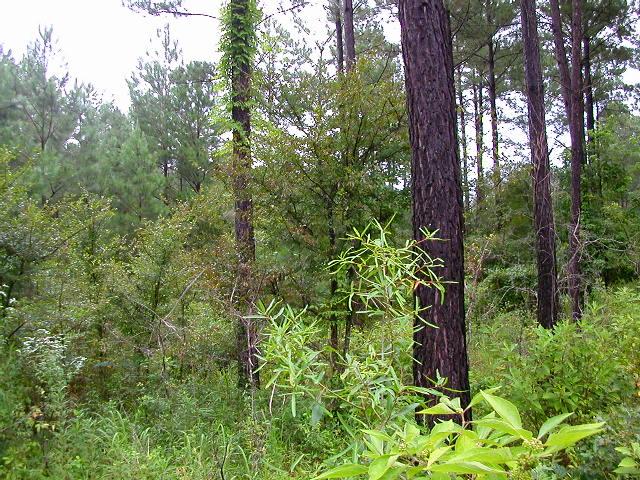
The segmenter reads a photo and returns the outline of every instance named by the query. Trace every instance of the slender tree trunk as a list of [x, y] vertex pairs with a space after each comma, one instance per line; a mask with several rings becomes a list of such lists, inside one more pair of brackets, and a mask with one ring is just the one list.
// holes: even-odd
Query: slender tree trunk
[[[330, 320], [330, 334], [329, 343], [331, 348], [330, 357], [331, 368], [337, 372], [338, 366], [337, 352], [339, 351], [339, 340], [338, 319], [336, 315], [332, 313]], [[330, 249], [330, 254], [331, 258], [335, 258], [336, 252], [336, 236], [334, 224], [333, 204], [331, 200], [327, 202], [328, 222], [328, 234]], [[338, 283], [334, 275], [330, 280], [330, 297], [332, 301], [337, 293]]]
[[[415, 320], [413, 377], [416, 385], [431, 388], [438, 375], [448, 378], [448, 393], [459, 396], [464, 409], [470, 402], [464, 307], [463, 228], [463, 206], [460, 167], [456, 142], [456, 120], [453, 59], [449, 19], [442, 0], [399, 0], [399, 9], [412, 156], [412, 217], [414, 238], [420, 241], [424, 238], [421, 229], [438, 230], [438, 236], [446, 240], [425, 245], [432, 256], [443, 259], [445, 266], [438, 272], [447, 283], [447, 292], [443, 299], [436, 289], [420, 286], [415, 293], [420, 306], [427, 307]], [[425, 325], [425, 321], [439, 327], [435, 328]]]
[[473, 88], [474, 114], [475, 130], [476, 156], [477, 177], [476, 184], [476, 203], [479, 208], [484, 199], [484, 182], [483, 159], [484, 148], [483, 119], [483, 84], [481, 75], [479, 75], [477, 85], [474, 81]]
[[343, 34], [343, 30], [341, 8], [341, 0], [336, 0], [335, 11], [334, 15], [335, 17], [336, 43], [336, 54], [337, 70], [340, 74], [344, 72], [344, 55]]
[[544, 90], [539, 48], [540, 43], [537, 29], [536, 0], [521, 0], [521, 19], [524, 56], [525, 79], [528, 109], [529, 139], [533, 169], [534, 213], [534, 223], [536, 235], [536, 245], [538, 280], [537, 289], [537, 320], [544, 328], [553, 328], [557, 322], [558, 306], [557, 271], [553, 209], [550, 184], [550, 165], [546, 132]]
[[[257, 344], [257, 327], [254, 321], [246, 316], [252, 313], [253, 294], [255, 290], [253, 275], [253, 268], [255, 260], [255, 242], [253, 220], [253, 207], [250, 183], [252, 166], [250, 137], [251, 133], [251, 113], [250, 109], [252, 65], [249, 58], [235, 58], [231, 73], [233, 136], [233, 188], [235, 200], [235, 238], [238, 263], [236, 296], [242, 318], [238, 319], [237, 340], [240, 384], [259, 387]], [[245, 28], [241, 20], [251, 15], [248, 0], [232, 0], [229, 6], [235, 14], [233, 18], [233, 27], [237, 32]], [[246, 51], [251, 50], [251, 45], [246, 44]]]
[[354, 68], [356, 60], [355, 43], [354, 18], [353, 17], [353, 4], [352, 0], [344, 0], [344, 37], [346, 56], [346, 67], [347, 71], [351, 71]]
[[582, 74], [582, 0], [572, 0], [571, 41], [572, 45], [571, 54], [571, 71], [569, 68], [561, 25], [560, 10], [558, 0], [550, 0], [553, 33], [556, 59], [560, 73], [561, 89], [566, 113], [569, 120], [569, 126], [571, 142], [571, 215], [569, 232], [568, 289], [572, 307], [572, 318], [579, 319], [582, 314], [582, 300], [580, 258], [581, 254], [580, 229], [581, 205], [581, 169], [584, 158], [584, 104]]
[[[493, 36], [488, 40], [488, 55], [487, 59], [488, 81], [488, 91], [490, 110], [492, 141], [492, 154], [493, 168], [492, 177], [494, 190], [499, 186], [501, 175], [499, 152], [498, 120], [497, 117], [497, 91], [495, 69], [495, 44]], [[492, 29], [494, 21], [493, 14], [493, 6], [491, 0], [487, 0], [486, 10], [487, 12], [487, 22]]]
[[571, 79], [562, 29], [561, 17], [559, 0], [550, 0], [551, 17], [553, 38], [554, 42], [554, 53], [559, 72], [559, 80], [561, 88], [561, 92], [566, 113], [569, 118], [571, 107]]
[[458, 64], [457, 71], [457, 85], [458, 105], [460, 128], [460, 138], [462, 158], [462, 172], [463, 194], [465, 211], [469, 211], [470, 207], [470, 196], [468, 178], [468, 150], [466, 134], [466, 117], [464, 103], [464, 95], [462, 83], [462, 67]]
[[571, 299], [573, 319], [578, 320], [582, 315], [582, 305], [583, 301], [582, 294], [580, 258], [581, 254], [580, 228], [581, 214], [581, 170], [584, 159], [584, 103], [582, 75], [582, 0], [572, 0], [572, 20], [571, 29], [572, 33], [571, 96], [570, 134], [571, 138], [571, 213], [569, 251], [569, 294]]
[[584, 58], [583, 62], [584, 66], [584, 79], [585, 101], [586, 127], [590, 142], [592, 133], [595, 128], [595, 113], [592, 82], [590, 48], [590, 39], [586, 34], [583, 40]]

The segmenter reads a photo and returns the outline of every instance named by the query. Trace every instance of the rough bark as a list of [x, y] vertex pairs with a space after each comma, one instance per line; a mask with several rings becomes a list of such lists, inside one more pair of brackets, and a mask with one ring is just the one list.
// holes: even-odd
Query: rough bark
[[476, 186], [476, 201], [477, 207], [481, 205], [484, 198], [484, 181], [483, 162], [484, 144], [483, 121], [483, 83], [481, 75], [478, 75], [478, 83], [473, 84], [474, 121], [475, 125], [476, 160], [477, 175]]
[[[412, 217], [414, 238], [420, 241], [424, 238], [421, 229], [438, 230], [438, 236], [445, 240], [424, 245], [432, 256], [443, 259], [445, 266], [437, 271], [447, 283], [447, 292], [443, 299], [436, 289], [420, 286], [415, 291], [420, 306], [432, 306], [415, 318], [413, 377], [416, 385], [430, 388], [438, 375], [447, 378], [448, 394], [460, 397], [462, 406], [466, 407], [470, 401], [464, 306], [463, 233], [463, 211], [460, 167], [456, 142], [456, 119], [452, 48], [448, 15], [441, 0], [399, 0], [399, 9], [412, 156]], [[428, 327], [424, 322], [435, 325], [439, 328]]]
[[558, 308], [557, 267], [556, 259], [555, 236], [550, 180], [551, 173], [546, 132], [544, 90], [539, 48], [540, 42], [537, 28], [536, 7], [536, 0], [521, 0], [521, 19], [526, 89], [528, 111], [529, 139], [533, 169], [534, 215], [534, 224], [536, 235], [536, 250], [538, 279], [537, 290], [537, 320], [544, 328], [553, 328], [557, 322]]
[[[259, 387], [257, 344], [257, 328], [255, 322], [245, 317], [252, 313], [252, 303], [255, 286], [253, 282], [253, 266], [255, 259], [255, 242], [253, 220], [253, 205], [249, 182], [250, 182], [252, 166], [250, 137], [251, 133], [251, 113], [250, 108], [252, 67], [249, 60], [240, 58], [235, 60], [231, 73], [233, 136], [232, 135], [233, 150], [232, 179], [235, 204], [235, 241], [238, 264], [236, 282], [236, 299], [240, 314], [237, 331], [237, 342], [240, 384]], [[249, 14], [248, 0], [232, 0], [230, 6], [238, 15], [234, 18], [242, 18]], [[239, 21], [233, 27], [239, 29], [243, 28]], [[251, 46], [247, 45], [247, 51]]]
[[344, 38], [346, 57], [346, 67], [347, 71], [351, 71], [354, 68], [356, 60], [355, 43], [354, 18], [353, 17], [353, 4], [352, 0], [344, 0]]

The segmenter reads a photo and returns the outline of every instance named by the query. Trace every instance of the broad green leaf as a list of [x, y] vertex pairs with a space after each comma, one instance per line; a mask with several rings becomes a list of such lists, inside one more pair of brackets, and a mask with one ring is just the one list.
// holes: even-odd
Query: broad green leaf
[[517, 407], [512, 403], [505, 399], [498, 397], [486, 392], [481, 392], [483, 397], [495, 411], [498, 415], [508, 422], [514, 427], [518, 429], [522, 429], [522, 422]]
[[537, 438], [540, 439], [548, 433], [554, 429], [567, 419], [567, 418], [574, 413], [567, 413], [552, 417], [545, 421], [540, 428]]
[[592, 423], [573, 426], [565, 426], [557, 432], [551, 434], [545, 443], [548, 452], [551, 453], [559, 451], [569, 447], [581, 440], [592, 435], [599, 433], [604, 425], [604, 423]]
[[344, 464], [334, 468], [314, 478], [314, 480], [330, 479], [337, 478], [346, 478], [355, 476], [364, 475], [368, 473], [368, 469], [366, 466], [357, 464]]

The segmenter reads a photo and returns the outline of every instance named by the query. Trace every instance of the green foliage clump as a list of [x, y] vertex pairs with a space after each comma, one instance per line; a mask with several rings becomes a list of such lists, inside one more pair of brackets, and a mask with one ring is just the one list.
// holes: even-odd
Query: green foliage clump
[[[636, 319], [640, 308], [640, 298], [635, 290], [622, 289], [605, 297], [608, 303], [600, 304], [596, 301], [590, 304], [587, 312], [580, 323], [563, 321], [553, 330], [546, 330], [539, 326], [523, 324], [519, 339], [513, 331], [502, 346], [478, 345], [474, 349], [488, 348], [488, 352], [497, 359], [491, 367], [494, 375], [484, 376], [482, 382], [504, 385], [504, 392], [524, 410], [526, 420], [534, 423], [547, 416], [573, 411], [579, 419], [588, 419], [628, 400], [635, 392], [634, 387], [638, 377], [637, 361], [638, 327]], [[487, 331], [487, 340], [492, 339], [493, 344], [497, 336]]]

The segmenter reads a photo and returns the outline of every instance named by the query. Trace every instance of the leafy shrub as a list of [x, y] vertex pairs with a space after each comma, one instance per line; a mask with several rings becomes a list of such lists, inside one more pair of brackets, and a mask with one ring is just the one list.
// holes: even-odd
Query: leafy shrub
[[[472, 422], [472, 426], [459, 425], [450, 420], [438, 423], [429, 431], [422, 430], [413, 422], [407, 422], [401, 427], [393, 424], [389, 430], [364, 430], [366, 449], [355, 463], [342, 464], [316, 477], [316, 480], [365, 476], [372, 480], [387, 478], [417, 478], [450, 479], [452, 475], [470, 475], [478, 479], [523, 479], [532, 478], [529, 472], [543, 461], [551, 458], [585, 438], [596, 434], [602, 430], [603, 422], [571, 426], [562, 424], [570, 414], [556, 416], [546, 420], [535, 435], [531, 431], [524, 429], [518, 409], [511, 402], [487, 392], [481, 392], [472, 399], [469, 408], [483, 401], [490, 410], [489, 414]], [[419, 412], [431, 415], [454, 415], [464, 419], [464, 409], [460, 408], [459, 399], [451, 400], [443, 396], [438, 404]]]

